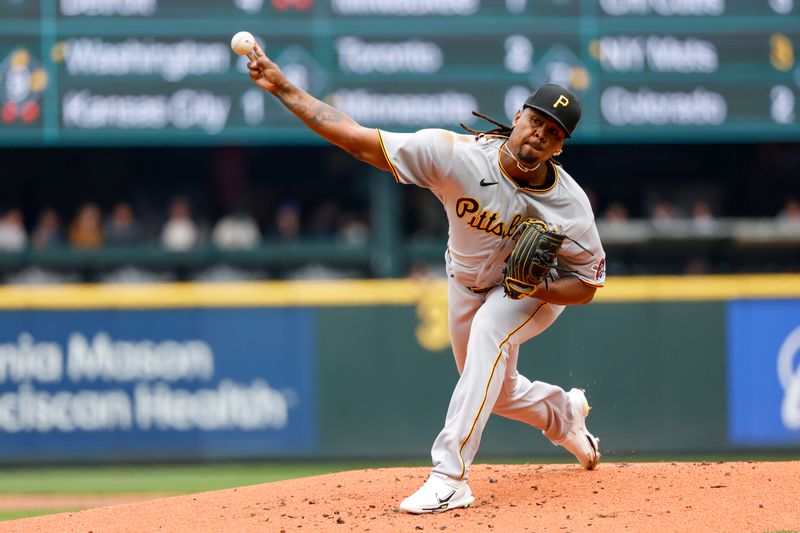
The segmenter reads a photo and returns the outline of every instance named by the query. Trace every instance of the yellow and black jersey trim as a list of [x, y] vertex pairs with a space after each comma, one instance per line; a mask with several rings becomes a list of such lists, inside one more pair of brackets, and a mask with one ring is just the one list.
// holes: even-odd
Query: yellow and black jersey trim
[[515, 179], [509, 176], [500, 162], [500, 152], [498, 152], [498, 167], [502, 175], [516, 188], [534, 194], [542, 194], [550, 191], [558, 184], [559, 176], [556, 166], [551, 160], [546, 162], [551, 165], [551, 169], [554, 174], [554, 179], [549, 183], [546, 182], [542, 187], [528, 187], [520, 185]]
[[376, 129], [379, 139], [380, 146], [384, 156], [389, 166], [394, 179], [397, 183], [401, 183], [399, 177], [399, 175], [386, 150], [384, 142], [382, 138], [381, 131], [378, 129]]

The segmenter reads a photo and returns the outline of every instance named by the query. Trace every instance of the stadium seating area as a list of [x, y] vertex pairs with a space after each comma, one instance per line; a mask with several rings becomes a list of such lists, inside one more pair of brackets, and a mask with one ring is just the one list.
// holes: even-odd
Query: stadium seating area
[[[5, 283], [38, 283], [83, 281], [128, 282], [144, 281], [423, 276], [443, 276], [442, 255], [446, 238], [446, 221], [436, 198], [427, 191], [395, 185], [390, 175], [372, 169], [332, 147], [302, 146], [289, 148], [214, 148], [210, 149], [122, 148], [49, 150], [44, 158], [40, 149], [3, 149], [2, 157], [18, 175], [6, 184], [0, 220], [0, 280]], [[589, 145], [568, 146], [561, 161], [589, 193], [608, 255], [610, 274], [681, 274], [797, 271], [800, 267], [800, 189], [796, 172], [800, 150], [796, 145]]]

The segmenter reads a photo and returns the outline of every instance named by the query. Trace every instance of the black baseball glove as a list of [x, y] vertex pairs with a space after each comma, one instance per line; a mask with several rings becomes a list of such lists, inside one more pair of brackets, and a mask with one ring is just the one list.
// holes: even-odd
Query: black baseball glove
[[547, 229], [546, 225], [540, 221], [532, 219], [528, 219], [522, 222], [516, 233], [517, 241], [508, 259], [506, 268], [504, 272], [504, 288], [506, 296], [512, 299], [521, 299], [534, 293], [541, 283], [545, 283], [556, 261], [556, 255], [558, 250], [567, 236]]

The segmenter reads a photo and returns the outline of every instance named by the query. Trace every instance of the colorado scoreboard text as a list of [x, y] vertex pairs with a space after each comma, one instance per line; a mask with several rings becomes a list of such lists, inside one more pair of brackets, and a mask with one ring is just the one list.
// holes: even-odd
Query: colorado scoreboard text
[[794, 0], [70, 0], [0, 0], [0, 145], [200, 144], [317, 142], [312, 133], [247, 78], [244, 60], [229, 49], [230, 36], [243, 29], [252, 32], [293, 82], [369, 126], [405, 131], [428, 127], [457, 128], [458, 122], [473, 122], [472, 109], [507, 121], [532, 89], [549, 81], [567, 86], [581, 97], [585, 107], [577, 142], [618, 142], [800, 140], [797, 112], [800, 78], [795, 49], [800, 41], [800, 10]]

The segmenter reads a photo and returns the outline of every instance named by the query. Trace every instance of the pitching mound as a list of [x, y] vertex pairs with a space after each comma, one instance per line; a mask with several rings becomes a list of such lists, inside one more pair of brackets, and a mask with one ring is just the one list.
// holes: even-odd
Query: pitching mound
[[409, 516], [396, 510], [397, 503], [417, 489], [427, 476], [428, 468], [404, 468], [361, 470], [218, 491], [125, 504], [0, 523], [0, 531], [27, 532], [55, 531], [84, 533], [161, 531], [180, 532], [215, 531], [257, 532], [344, 531], [395, 532], [400, 531], [571, 531], [616, 532], [625, 531], [760, 532], [800, 529], [800, 462], [668, 463], [603, 463], [592, 473], [571, 465], [476, 465], [472, 468], [470, 484], [477, 499], [472, 507], [434, 515]]

